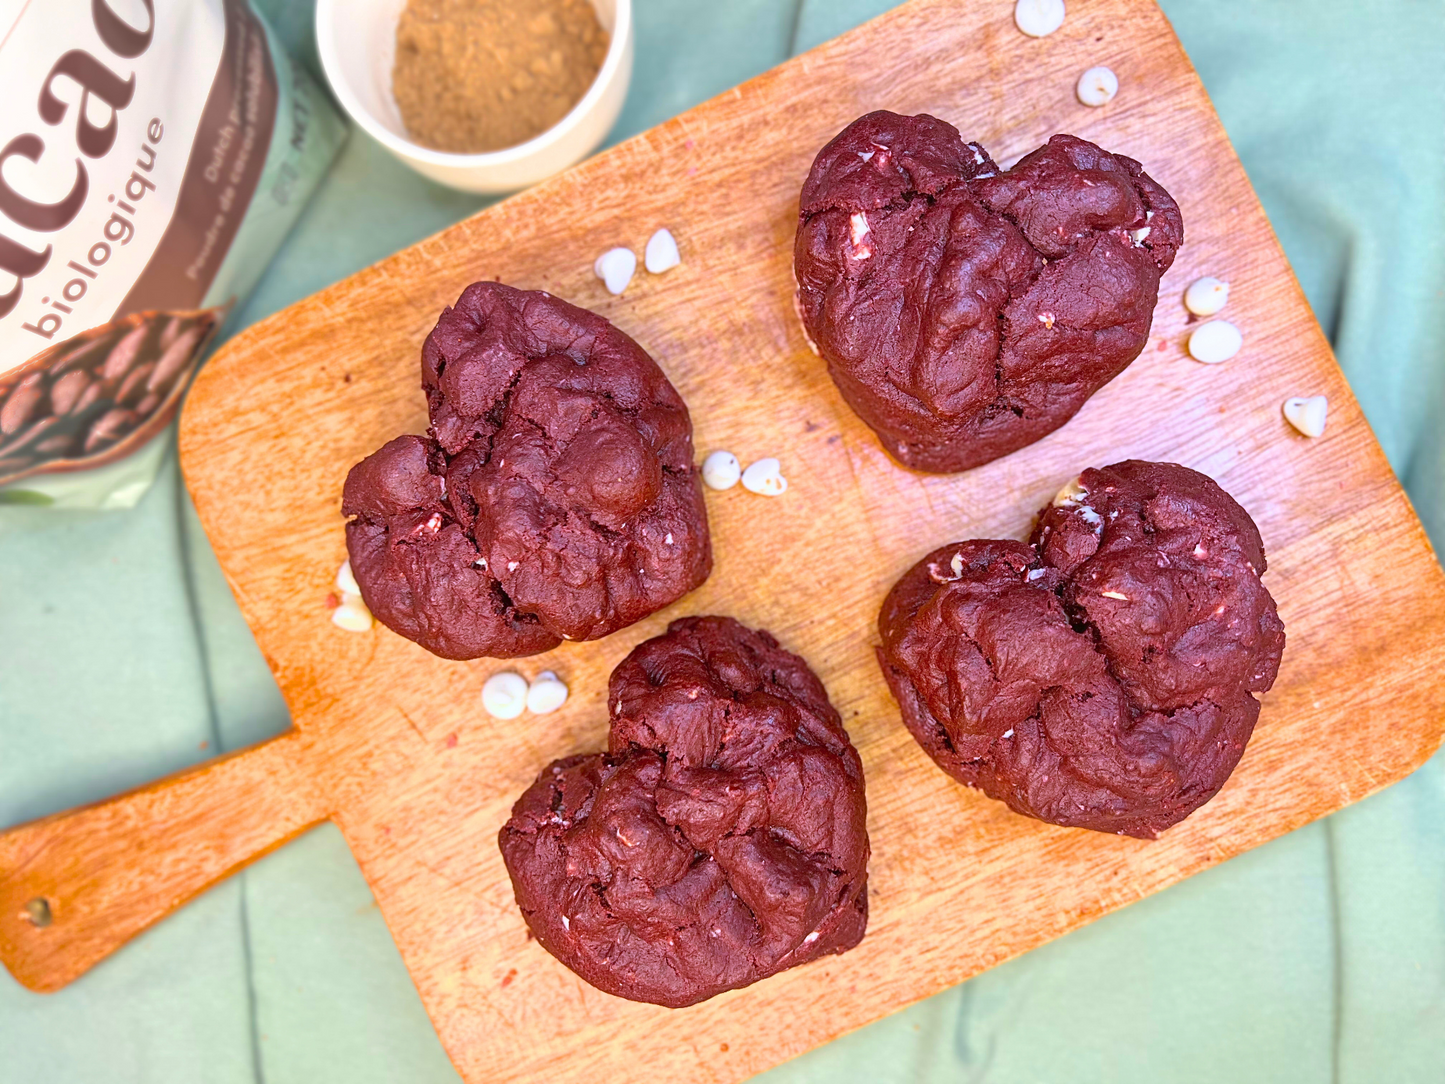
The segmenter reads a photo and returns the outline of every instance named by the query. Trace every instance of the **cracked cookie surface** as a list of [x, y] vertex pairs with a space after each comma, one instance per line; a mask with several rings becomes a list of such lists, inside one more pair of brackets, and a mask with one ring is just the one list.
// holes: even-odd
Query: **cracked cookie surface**
[[428, 437], [400, 436], [351, 470], [343, 494], [348, 551], [365, 603], [380, 621], [444, 658], [511, 657], [547, 651], [564, 640], [594, 640], [642, 619], [703, 583], [711, 569], [710, 538], [686, 405], [657, 365], [638, 344], [603, 318], [552, 296], [487, 282], [471, 285], [441, 317], [422, 348], [422, 373], [431, 422]]
[[1089, 397], [1133, 362], [1147, 341], [1160, 280], [1183, 240], [1182, 218], [1175, 201], [1132, 160], [1070, 135], [1058, 135], [1002, 173], [979, 143], [965, 143], [954, 127], [929, 115], [906, 117], [880, 110], [854, 121], [818, 154], [802, 191], [794, 257], [798, 308], [806, 331], [844, 398], [898, 462], [921, 471], [954, 472], [981, 465], [1040, 439], [1068, 421]]
[[673, 1007], [686, 1006], [829, 953], [842, 953], [860, 942], [866, 926], [868, 845], [862, 765], [824, 688], [802, 659], [780, 648], [771, 636], [722, 617], [675, 620], [665, 634], [641, 644], [614, 670], [609, 687], [609, 752], [565, 758], [548, 766], [517, 802], [498, 840], [524, 918], [541, 945], [589, 983], [611, 994]]
[[1208, 477], [1178, 465], [1130, 461], [1086, 471], [1042, 512], [1030, 542], [971, 540], [940, 548], [912, 567], [892, 589], [880, 613], [880, 663], [911, 733], [944, 771], [1020, 812], [1056, 824], [1151, 838], [1203, 805], [1222, 787], [1244, 752], [1260, 710], [1255, 694], [1273, 685], [1284, 647], [1284, 626], [1260, 577], [1267, 567], [1259, 530], [1243, 508]]

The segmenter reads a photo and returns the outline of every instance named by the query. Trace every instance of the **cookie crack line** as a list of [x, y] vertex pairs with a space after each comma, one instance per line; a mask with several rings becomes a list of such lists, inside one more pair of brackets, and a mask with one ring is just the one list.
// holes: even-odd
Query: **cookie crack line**
[[[976, 539], [937, 549], [909, 570], [892, 589], [879, 615], [879, 660], [911, 733], [943, 770], [1024, 814], [1053, 823], [1150, 838], [1182, 820], [1218, 792], [1238, 764], [1260, 713], [1256, 693], [1267, 691], [1276, 677], [1285, 642], [1284, 626], [1260, 577], [1266, 566], [1258, 530], [1244, 509], [1208, 477], [1178, 465], [1128, 461], [1085, 472], [1041, 513], [1029, 543]], [[1107, 584], [1114, 575], [1129, 577], [1140, 593], [1101, 593], [1110, 606], [1095, 611], [1071, 603], [1083, 581]], [[1196, 534], [1213, 540], [1208, 547], [1195, 542], [1193, 558], [1208, 576], [1191, 567], [1183, 580], [1167, 558], [1169, 546], [1186, 545]], [[1010, 754], [1001, 758], [997, 729], [1007, 720]], [[1245, 620], [1216, 621], [1225, 606], [1234, 607]], [[950, 692], [960, 681], [972, 691], [961, 701]], [[1171, 646], [1188, 641], [1188, 656], [1176, 655]], [[937, 575], [946, 562], [955, 575]]]

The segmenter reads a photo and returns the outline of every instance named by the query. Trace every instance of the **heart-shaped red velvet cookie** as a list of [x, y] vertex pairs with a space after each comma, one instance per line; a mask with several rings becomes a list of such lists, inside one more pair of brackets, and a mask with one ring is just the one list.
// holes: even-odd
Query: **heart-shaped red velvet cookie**
[[1093, 394], [1135, 360], [1147, 341], [1160, 280], [1183, 240], [1182, 218], [1175, 202], [1135, 161], [1069, 135], [1058, 135], [1002, 173], [979, 143], [965, 143], [954, 127], [929, 115], [906, 117], [879, 111], [855, 120], [818, 154], [802, 191], [794, 257], [798, 307], [805, 329], [844, 398], [900, 463], [922, 471], [955, 472], [985, 463], [1036, 441], [1067, 422]]
[[1152, 838], [1215, 796], [1238, 762], [1259, 716], [1258, 694], [1273, 685], [1284, 647], [1284, 627], [1261, 577], [1267, 565], [1259, 532], [1247, 512], [1212, 480], [1181, 465], [1129, 461], [1085, 472], [1042, 511], [1030, 543], [978, 539], [935, 549], [894, 586], [880, 613], [880, 663], [913, 735], [944, 771], [1022, 813], [1053, 823]]
[[595, 987], [620, 996], [679, 1008], [830, 953], [842, 953], [860, 942], [866, 926], [868, 841], [861, 761], [822, 685], [802, 659], [780, 648], [772, 637], [722, 617], [675, 620], [664, 635], [640, 644], [612, 673], [608, 702], [612, 717], [608, 752], [562, 759], [548, 766], [517, 802], [498, 840], [526, 923], [543, 947]]
[[432, 422], [429, 436], [400, 436], [355, 466], [346, 479], [342, 504], [351, 566], [367, 606], [388, 626], [443, 658], [512, 657], [547, 651], [564, 640], [597, 640], [654, 612], [702, 584], [712, 568], [710, 537], [687, 406], [653, 359], [632, 339], [602, 317], [545, 293], [483, 282], [471, 285], [441, 317], [422, 348], [422, 376]]

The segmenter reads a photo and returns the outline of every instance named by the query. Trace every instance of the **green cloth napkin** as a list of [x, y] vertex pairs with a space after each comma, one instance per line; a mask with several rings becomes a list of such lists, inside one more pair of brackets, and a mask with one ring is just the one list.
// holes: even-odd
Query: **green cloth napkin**
[[[1445, 1078], [1445, 758], [1440, 758], [1380, 795], [1217, 868], [764, 1075], [767, 1082], [1310, 1082], [1435, 1084]], [[1164, 5], [1201, 73], [1304, 286], [1389, 456], [1438, 541], [1445, 538], [1445, 161], [1439, 122], [1445, 114], [1445, 6], [1430, 0], [1169, 0]], [[456, 1081], [370, 895], [338, 831], [325, 826], [212, 890], [61, 993], [40, 998], [0, 973], [0, 1084], [256, 1084]], [[0, 508], [0, 826], [114, 793], [286, 728], [286, 711], [190, 509], [172, 457], [154, 491], [132, 512], [95, 514]], [[637, 73], [615, 140], [636, 133], [886, 9], [886, 0], [637, 0]], [[237, 323], [252, 321], [468, 214], [482, 203], [424, 182], [357, 134]], [[278, 33], [314, 65], [310, 2], [264, 2]]]

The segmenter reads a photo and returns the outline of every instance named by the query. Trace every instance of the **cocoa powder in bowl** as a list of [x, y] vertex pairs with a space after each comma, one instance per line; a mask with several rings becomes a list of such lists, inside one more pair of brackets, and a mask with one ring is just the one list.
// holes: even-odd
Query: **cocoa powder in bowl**
[[408, 0], [398, 25], [392, 89], [410, 138], [423, 145], [453, 153], [481, 153], [504, 149], [530, 140], [559, 122], [583, 96], [594, 80], [610, 43], [589, 0]]

